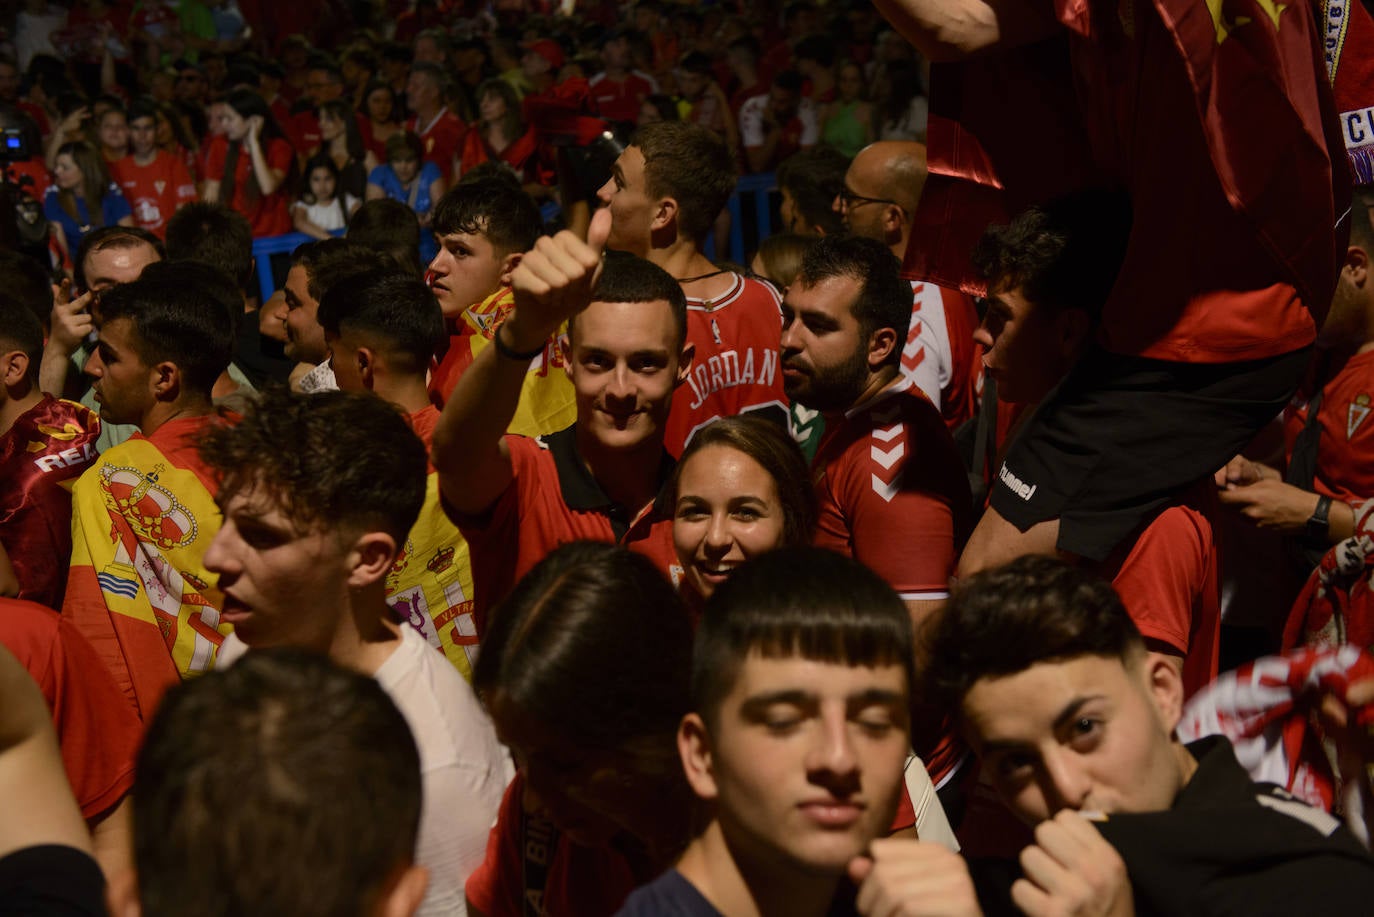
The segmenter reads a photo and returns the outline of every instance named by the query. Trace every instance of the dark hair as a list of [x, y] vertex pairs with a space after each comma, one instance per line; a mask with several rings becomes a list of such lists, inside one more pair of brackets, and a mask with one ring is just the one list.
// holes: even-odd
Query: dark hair
[[737, 568], [707, 601], [696, 633], [692, 670], [692, 708], [713, 726], [723, 698], [732, 690], [745, 659], [751, 654], [773, 659], [795, 657], [854, 666], [900, 665], [906, 673], [908, 691], [914, 690], [912, 625], [907, 607], [887, 583], [859, 562], [815, 546], [788, 546], [756, 557]]
[[176, 365], [186, 388], [208, 398], [215, 381], [230, 363], [233, 338], [233, 320], [221, 297], [206, 286], [206, 265], [187, 262], [158, 262], [147, 266], [138, 279], [112, 288], [101, 296], [101, 320], [106, 324], [117, 319], [129, 319], [133, 327], [132, 346], [142, 362], [150, 366], [167, 360]]
[[172, 261], [194, 260], [215, 266], [231, 278], [246, 293], [250, 288], [254, 268], [251, 226], [243, 215], [227, 206], [205, 202], [191, 202], [178, 209], [168, 221], [166, 234], [168, 258]]
[[750, 56], [752, 62], [756, 64], [763, 53], [759, 41], [753, 35], [745, 34], [731, 40], [727, 46], [727, 51], [742, 50]]
[[[669, 305], [674, 319], [677, 345], [681, 347], [687, 338], [687, 311], [686, 298], [677, 280], [652, 262], [621, 252], [609, 251], [606, 256], [602, 273], [593, 296], [593, 301], [616, 303], [650, 303], [664, 301]], [[568, 319], [568, 335], [572, 338], [575, 321], [575, 316]]]
[[474, 96], [478, 103], [489, 94], [500, 96], [506, 105], [506, 112], [500, 121], [508, 143], [513, 142], [518, 139], [524, 131], [523, 117], [520, 96], [510, 82], [498, 76], [486, 79], [478, 86]]
[[199, 446], [202, 460], [222, 476], [218, 500], [225, 501], [241, 491], [262, 487], [302, 532], [312, 528], [385, 531], [402, 544], [418, 516], [426, 494], [427, 450], [396, 407], [374, 395], [330, 391], [298, 396], [280, 388], [263, 392], [240, 423], [205, 433]]
[[704, 52], [694, 50], [684, 53], [678, 62], [678, 69], [688, 73], [714, 78], [714, 70], [711, 57]]
[[826, 236], [844, 232], [844, 218], [833, 209], [834, 200], [844, 188], [845, 175], [850, 163], [850, 158], [832, 147], [821, 145], [808, 150], [800, 151], [783, 160], [776, 170], [777, 187], [787, 192], [807, 223], [820, 228]]
[[834, 40], [830, 36], [817, 34], [807, 36], [798, 41], [793, 51], [793, 60], [811, 60], [826, 68], [833, 67], [836, 59], [836, 48]]
[[[196, 151], [200, 146], [182, 118], [181, 111], [174, 103], [156, 103], [156, 112], [166, 119], [179, 146], [186, 151]], [[203, 113], [196, 109], [195, 114], [199, 116], [199, 120], [204, 121]]]
[[[384, 146], [389, 163], [402, 158], [412, 158], [423, 166], [423, 146], [419, 138], [413, 131], [405, 130], [391, 135], [386, 141]], [[402, 156], [408, 152], [409, 157]]]
[[37, 317], [27, 304], [5, 292], [0, 292], [0, 353], [12, 350], [22, 351], [28, 357], [27, 381], [36, 381], [44, 344], [44, 330]]
[[0, 249], [0, 274], [5, 280], [4, 292], [8, 299], [28, 309], [39, 323], [41, 331], [46, 335], [53, 304], [51, 275], [44, 265], [34, 258], [10, 249]]
[[157, 101], [150, 97], [139, 97], [130, 104], [127, 114], [127, 119], [130, 123], [143, 118], [152, 118], [156, 124], [158, 109]]
[[724, 141], [710, 130], [697, 124], [677, 121], [664, 121], [645, 125], [634, 134], [630, 144], [638, 147], [645, 160], [644, 175], [646, 192], [650, 198], [672, 197], [678, 204], [678, 230], [683, 237], [698, 241], [707, 233], [734, 191], [737, 175], [735, 163]]
[[981, 572], [958, 582], [943, 613], [921, 635], [929, 660], [925, 676], [926, 700], [948, 711], [957, 711], [969, 690], [981, 679], [1014, 675], [1038, 663], [1092, 655], [1125, 659], [1144, 650], [1144, 641], [1111, 584], [1053, 556], [1025, 555], [999, 568]]
[[389, 117], [385, 123], [397, 123], [400, 119], [398, 113], [399, 105], [396, 91], [389, 84], [379, 80], [373, 80], [367, 86], [363, 94], [364, 109], [367, 117], [371, 118], [370, 112], [367, 107], [367, 101], [373, 93], [379, 90], [385, 90], [391, 98], [391, 108]]
[[782, 425], [750, 414], [721, 418], [708, 424], [693, 435], [683, 452], [674, 470], [673, 494], [677, 497], [682, 471], [697, 453], [709, 447], [720, 446], [738, 451], [760, 465], [774, 482], [783, 514], [783, 546], [802, 546], [812, 544], [817, 518], [817, 501], [804, 453]]
[[849, 277], [859, 282], [860, 290], [852, 307], [863, 341], [881, 328], [893, 328], [898, 339], [885, 364], [899, 363], [911, 318], [912, 296], [911, 285], [900, 277], [900, 264], [887, 246], [877, 240], [851, 235], [821, 237], [805, 254], [795, 282], [810, 286], [833, 277]]
[[[111, 184], [108, 170], [102, 154], [93, 146], [82, 140], [65, 142], [57, 150], [56, 156], [68, 155], [81, 173], [81, 195], [85, 202], [90, 225], [94, 227], [104, 226], [103, 202]], [[79, 216], [74, 193], [67, 189], [59, 189], [57, 197], [62, 210], [80, 226], [84, 221]]]
[[411, 64], [410, 71], [412, 75], [417, 73], [425, 75], [432, 80], [442, 97], [447, 97], [450, 89], [450, 80], [443, 67], [437, 63], [429, 61], [419, 61]]
[[374, 271], [382, 271], [386, 265], [379, 254], [347, 238], [331, 238], [303, 243], [293, 250], [291, 257], [291, 267], [303, 267], [307, 276], [307, 292], [318, 304], [329, 289], [344, 279]]
[[1370, 196], [1374, 190], [1374, 186], [1356, 186], [1352, 194], [1351, 209], [1350, 244], [1365, 248], [1367, 252], [1374, 253], [1374, 197]]
[[459, 233], [485, 236], [499, 256], [531, 250], [544, 231], [541, 212], [530, 196], [521, 188], [504, 179], [494, 177], [460, 183], [443, 195], [434, 208], [431, 224], [436, 236]]
[[140, 227], [129, 227], [114, 225], [94, 229], [83, 236], [74, 260], [73, 280], [77, 289], [87, 289], [87, 279], [85, 273], [85, 261], [91, 254], [109, 249], [128, 250], [147, 244], [157, 252], [159, 262], [167, 257], [164, 244], [158, 237], [149, 231]]
[[643, 101], [653, 106], [663, 121], [681, 121], [680, 114], [676, 103], [671, 96], [660, 93], [653, 93], [646, 96]]
[[1052, 313], [1077, 308], [1098, 319], [1120, 269], [1131, 227], [1132, 218], [1130, 197], [1119, 191], [1093, 189], [1069, 194], [1022, 212], [1009, 225], [988, 227], [971, 255], [975, 271], [987, 281], [990, 293], [1020, 288], [1028, 301]]
[[349, 220], [346, 238], [363, 247], [388, 257], [401, 267], [419, 276], [423, 269], [419, 258], [420, 230], [417, 216], [405, 203], [388, 199], [364, 201]]
[[473, 676], [473, 687], [488, 706], [497, 695], [542, 724], [544, 728], [590, 750], [621, 750], [648, 740], [656, 745], [665, 765], [672, 767], [675, 729], [687, 709], [692, 635], [688, 616], [676, 591], [647, 558], [615, 545], [582, 541], [563, 545], [541, 560], [491, 613]]
[[769, 281], [780, 289], [789, 286], [794, 280], [807, 251], [819, 240], [818, 236], [795, 233], [775, 233], [761, 241], [756, 254], [763, 262], [765, 268], [770, 275]]
[[447, 334], [441, 309], [430, 288], [412, 273], [366, 273], [349, 282], [334, 285], [320, 298], [317, 320], [327, 334], [337, 337], [345, 332], [358, 332], [373, 340], [380, 338], [389, 354], [389, 361], [402, 373], [423, 378], [437, 350], [447, 342]]
[[[255, 90], [245, 87], [239, 87], [230, 91], [223, 100], [226, 105], [242, 118], [260, 117], [263, 123], [259, 136], [265, 155], [268, 142], [274, 139], [289, 141], [266, 102]], [[233, 200], [233, 187], [239, 157], [251, 155], [243, 148], [244, 140], [230, 140], [226, 139], [228, 144], [222, 174], [208, 177], [220, 182], [219, 203], [228, 204]], [[249, 167], [244, 188], [245, 198], [250, 204], [255, 204], [261, 197], [262, 192], [256, 177], [256, 171]], [[286, 184], [289, 189], [293, 175], [288, 174]], [[294, 167], [288, 171], [294, 173]]]
[[777, 87], [795, 93], [800, 94], [802, 90], [804, 81], [802, 75], [798, 72], [794, 70], [785, 70], [775, 74], [772, 80], [772, 84]]
[[308, 160], [303, 170], [302, 189], [300, 199], [307, 204], [316, 205], [322, 203], [316, 197], [310, 186], [311, 178], [315, 170], [321, 168], [326, 170], [333, 179], [335, 187], [334, 204], [342, 218], [341, 222], [347, 222], [347, 210], [345, 204], [346, 193], [343, 187], [340, 172], [331, 155], [324, 149], [318, 154]]
[[[345, 145], [350, 158], [361, 163], [364, 159], [367, 153], [352, 105], [344, 99], [334, 99], [322, 103], [318, 108], [319, 115], [327, 113], [344, 124]], [[322, 142], [321, 153], [328, 152]]]
[[256, 649], [232, 666], [171, 687], [153, 717], [138, 757], [133, 802], [133, 845], [142, 910], [149, 917], [169, 917], [190, 911], [210, 915], [278, 913], [315, 917], [363, 913], [401, 867], [412, 864], [421, 811], [421, 776], [418, 750], [404, 718], [378, 681], [296, 648]]

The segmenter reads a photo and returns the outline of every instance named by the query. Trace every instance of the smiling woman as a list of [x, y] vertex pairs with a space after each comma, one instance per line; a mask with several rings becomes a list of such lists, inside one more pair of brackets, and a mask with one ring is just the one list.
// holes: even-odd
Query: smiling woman
[[781, 547], [811, 544], [817, 511], [804, 456], [782, 427], [758, 417], [744, 415], [717, 420], [696, 434], [681, 457], [674, 485], [674, 545], [685, 576], [685, 598], [694, 608], [710, 596], [738, 565], [756, 555]]

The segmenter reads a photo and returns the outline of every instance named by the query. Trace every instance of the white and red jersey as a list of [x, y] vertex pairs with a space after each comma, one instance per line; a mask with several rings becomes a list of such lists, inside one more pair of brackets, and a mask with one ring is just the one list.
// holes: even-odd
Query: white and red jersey
[[827, 416], [826, 429], [811, 467], [819, 508], [816, 545], [850, 556], [872, 569], [907, 601], [943, 599], [948, 596], [948, 584], [970, 525], [971, 506], [967, 477], [948, 430], [934, 405], [904, 376], [868, 401], [855, 406], [839, 416]]
[[615, 80], [608, 77], [604, 71], [595, 75], [589, 80], [590, 94], [598, 115], [606, 120], [638, 123], [641, 104], [648, 95], [658, 92], [658, 86], [653, 77], [636, 70], [629, 72], [622, 80]]
[[194, 180], [184, 160], [169, 151], [159, 151], [153, 161], [145, 166], [138, 165], [131, 154], [110, 165], [112, 176], [129, 202], [136, 225], [153, 233], [162, 239], [165, 235], [167, 222], [180, 207], [197, 199]]
[[951, 431], [973, 416], [976, 410], [976, 393], [975, 376], [978, 362], [973, 334], [979, 322], [973, 299], [961, 291], [922, 281], [912, 281], [913, 309], [901, 361], [902, 373], [925, 394], [940, 411]]
[[719, 418], [754, 411], [766, 411], [782, 424], [787, 422], [788, 403], [779, 369], [782, 314], [780, 297], [771, 285], [732, 273], [733, 283], [725, 293], [710, 300], [687, 298], [687, 339], [695, 348], [692, 368], [687, 381], [676, 391], [665, 430], [664, 447], [671, 455], [678, 456], [698, 429]]

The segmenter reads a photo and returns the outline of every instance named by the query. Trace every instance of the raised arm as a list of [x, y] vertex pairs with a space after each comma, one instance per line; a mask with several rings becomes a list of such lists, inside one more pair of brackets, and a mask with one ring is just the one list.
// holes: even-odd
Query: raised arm
[[1048, 37], [1060, 28], [1049, 0], [874, 0], [874, 5], [887, 21], [932, 61], [958, 60], [980, 52], [1026, 44]]
[[541, 237], [533, 250], [525, 255], [512, 275], [515, 307], [509, 318], [495, 330], [496, 342], [479, 353], [452, 393], [434, 430], [432, 462], [438, 471], [441, 491], [448, 504], [460, 513], [475, 514], [485, 511], [498, 499], [513, 478], [510, 457], [504, 434], [515, 414], [529, 362], [565, 321], [588, 305], [601, 270], [601, 258], [610, 227], [610, 212], [603, 209], [594, 216], [587, 243], [566, 229], [553, 237]]

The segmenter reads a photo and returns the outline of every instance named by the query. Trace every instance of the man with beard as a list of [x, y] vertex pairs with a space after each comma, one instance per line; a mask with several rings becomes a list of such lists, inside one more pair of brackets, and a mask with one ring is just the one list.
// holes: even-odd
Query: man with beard
[[[898, 261], [882, 242], [854, 236], [825, 236], [808, 251], [783, 303], [782, 366], [786, 394], [795, 402], [824, 415], [825, 429], [811, 467], [819, 505], [816, 544], [850, 556], [876, 572], [902, 597], [918, 630], [927, 617], [940, 609], [948, 595], [948, 583], [969, 528], [970, 498], [966, 474], [939, 411], [901, 371], [900, 358], [911, 313], [911, 286], [900, 277]], [[964, 756], [932, 713], [930, 721], [915, 724], [912, 731], [937, 790], [950, 783]]]

